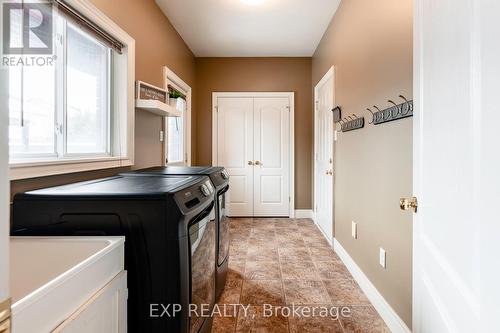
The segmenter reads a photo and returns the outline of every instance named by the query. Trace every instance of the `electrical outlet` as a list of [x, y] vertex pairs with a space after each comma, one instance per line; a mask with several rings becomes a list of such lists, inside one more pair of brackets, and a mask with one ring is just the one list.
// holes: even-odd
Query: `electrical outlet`
[[353, 220], [352, 223], [352, 237], [355, 239], [357, 239], [357, 222], [356, 224]]
[[382, 248], [380, 248], [379, 257], [379, 264], [384, 268], [386, 268], [386, 251]]

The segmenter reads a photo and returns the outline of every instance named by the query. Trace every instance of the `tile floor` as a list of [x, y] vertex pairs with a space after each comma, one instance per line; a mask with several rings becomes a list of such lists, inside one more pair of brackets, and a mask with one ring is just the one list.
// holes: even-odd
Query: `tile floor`
[[[235, 308], [224, 316], [215, 316], [212, 333], [250, 332], [255, 333], [352, 333], [387, 333], [388, 329], [339, 258], [333, 251], [313, 222], [308, 219], [241, 219], [231, 219], [231, 240], [229, 270], [226, 286], [219, 302], [219, 308]], [[293, 316], [286, 311], [293, 310], [292, 305], [298, 310]], [[230, 304], [242, 304], [234, 307]], [[318, 315], [310, 316], [313, 312]], [[269, 304], [266, 309], [264, 304]]]

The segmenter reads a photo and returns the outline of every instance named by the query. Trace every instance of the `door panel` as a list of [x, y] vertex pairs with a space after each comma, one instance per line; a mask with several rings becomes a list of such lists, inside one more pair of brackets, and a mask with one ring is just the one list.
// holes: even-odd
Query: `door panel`
[[253, 135], [253, 98], [218, 98], [217, 127], [217, 164], [225, 167], [230, 176], [230, 187], [227, 197], [227, 212], [228, 216], [253, 216], [253, 186], [254, 180], [253, 165], [249, 165], [249, 161], [253, 162], [254, 158]]
[[[498, 125], [500, 119], [497, 102], [488, 109], [487, 98], [498, 100], [499, 83], [498, 40], [500, 7], [496, 1], [482, 1], [466, 0], [446, 1], [418, 0], [415, 5], [415, 73], [414, 160], [414, 191], [419, 203], [418, 212], [414, 215], [413, 322], [414, 332], [498, 332], [498, 319], [496, 329], [480, 327], [480, 322], [490, 320], [484, 313], [496, 307], [497, 317], [499, 300], [498, 274], [496, 283], [487, 287], [485, 297], [497, 300], [490, 307], [481, 307], [481, 277], [495, 276], [493, 270], [498, 259], [484, 260], [488, 253], [499, 254], [498, 231], [494, 242], [490, 242], [491, 250], [481, 254], [481, 232], [488, 234], [487, 228], [481, 229], [481, 223], [492, 221], [487, 218], [488, 207], [498, 206], [498, 173], [489, 179], [483, 167], [500, 163], [499, 150], [486, 149], [490, 143], [500, 142], [498, 127], [495, 132], [488, 132], [488, 125], [493, 124]], [[496, 187], [496, 196], [485, 192], [481, 179]], [[485, 56], [495, 50], [495, 61], [489, 62], [486, 70], [480, 69], [486, 60]], [[495, 79], [488, 82], [483, 79], [494, 73]], [[491, 16], [487, 30], [484, 15]], [[490, 139], [483, 141], [481, 136], [490, 133]], [[482, 38], [492, 38], [489, 42], [482, 44]], [[499, 220], [496, 212], [494, 219]]]
[[[8, 127], [9, 121], [8, 116], [8, 112], [0, 112], [0, 308], [5, 300], [9, 297], [9, 222], [9, 206], [10, 198], [9, 175], [8, 162], [9, 158], [8, 141]], [[5, 84], [0, 84], [0, 109], [4, 111], [8, 109], [7, 100], [7, 92], [3, 90], [9, 86]], [[6, 71], [0, 70], [0, 79], [4, 82], [8, 82], [8, 78], [5, 77]], [[2, 320], [0, 317], [0, 326]], [[2, 312], [1, 307], [0, 312]]]
[[254, 98], [254, 157], [255, 161], [254, 172], [254, 216], [289, 216], [290, 203], [289, 178], [290, 158], [289, 145], [289, 127], [290, 123], [289, 98]]
[[323, 232], [331, 244], [333, 237], [333, 175], [334, 141], [333, 115], [331, 111], [333, 107], [334, 100], [333, 96], [334, 90], [333, 79], [333, 75], [317, 86], [316, 95], [315, 136], [315, 151], [316, 155], [315, 168], [315, 199], [316, 205], [315, 220], [319, 227]]

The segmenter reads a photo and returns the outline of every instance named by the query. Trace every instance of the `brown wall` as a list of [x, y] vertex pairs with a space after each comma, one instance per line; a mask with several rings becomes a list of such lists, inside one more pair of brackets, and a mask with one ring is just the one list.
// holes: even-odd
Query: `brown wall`
[[197, 145], [196, 164], [201, 165], [210, 165], [212, 158], [212, 134], [211, 130], [212, 116], [212, 92], [295, 92], [295, 195], [296, 209], [309, 209], [313, 206], [311, 197], [312, 189], [312, 104], [311, 81], [311, 58], [196, 58], [196, 81], [197, 126], [195, 130], [197, 134]]
[[[376, 126], [367, 125], [364, 129], [340, 134], [336, 145], [335, 162], [336, 175], [335, 194], [335, 236], [401, 318], [411, 327], [412, 275], [412, 217], [410, 213], [399, 211], [398, 198], [412, 196], [412, 119], [407, 119]], [[408, 98], [412, 98], [412, 0], [350, 0], [342, 1], [339, 8], [313, 57], [313, 86], [317, 83], [331, 66], [335, 66], [335, 89], [336, 103], [341, 106], [346, 115], [354, 113], [366, 116], [369, 122], [371, 118], [365, 109], [375, 104], [382, 108], [389, 107], [388, 99], [399, 100], [398, 95], [402, 94]], [[379, 247], [383, 247], [387, 252], [387, 268], [383, 269], [378, 263]], [[358, 239], [351, 238], [351, 221], [358, 222]]]
[[[162, 68], [166, 65], [171, 69], [193, 88], [195, 84], [195, 61], [192, 53], [160, 9], [153, 0], [91, 0], [98, 8], [136, 40], [136, 79], [163, 87]], [[162, 118], [137, 109], [135, 123], [135, 168], [140, 168], [162, 164], [162, 145], [159, 139], [159, 132], [162, 128]], [[102, 177], [116, 174], [120, 170], [114, 169], [100, 171], [23, 180], [11, 182], [11, 194], [31, 189]]]

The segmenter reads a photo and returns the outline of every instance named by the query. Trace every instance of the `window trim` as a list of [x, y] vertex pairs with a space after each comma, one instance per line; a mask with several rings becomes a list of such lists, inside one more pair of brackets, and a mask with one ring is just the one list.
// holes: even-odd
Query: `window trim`
[[119, 149], [115, 149], [111, 146], [111, 150], [118, 152], [117, 155], [111, 156], [95, 157], [73, 156], [56, 160], [19, 161], [10, 164], [10, 179], [15, 180], [96, 170], [129, 166], [134, 165], [134, 144], [135, 110], [134, 98], [135, 70], [135, 40], [96, 7], [88, 0], [66, 0], [67, 3], [124, 44], [123, 53], [116, 56], [113, 64], [113, 68], [127, 68], [126, 72], [120, 71], [113, 71], [113, 93], [111, 97], [114, 108], [114, 113], [119, 115], [111, 120], [111, 134], [114, 139], [114, 145], [118, 145]]
[[[192, 164], [191, 150], [192, 144], [191, 136], [192, 118], [191, 108], [192, 102], [192, 88], [170, 69], [166, 66], [164, 66], [163, 71], [165, 89], [168, 90], [169, 85], [178, 90], [186, 94], [186, 110], [184, 118], [184, 153], [186, 156], [184, 162], [176, 162], [166, 163], [167, 157], [167, 141], [168, 135], [164, 135], [165, 139], [163, 143], [163, 166], [191, 166]], [[167, 129], [167, 117], [165, 117], [163, 126], [165, 132]]]

